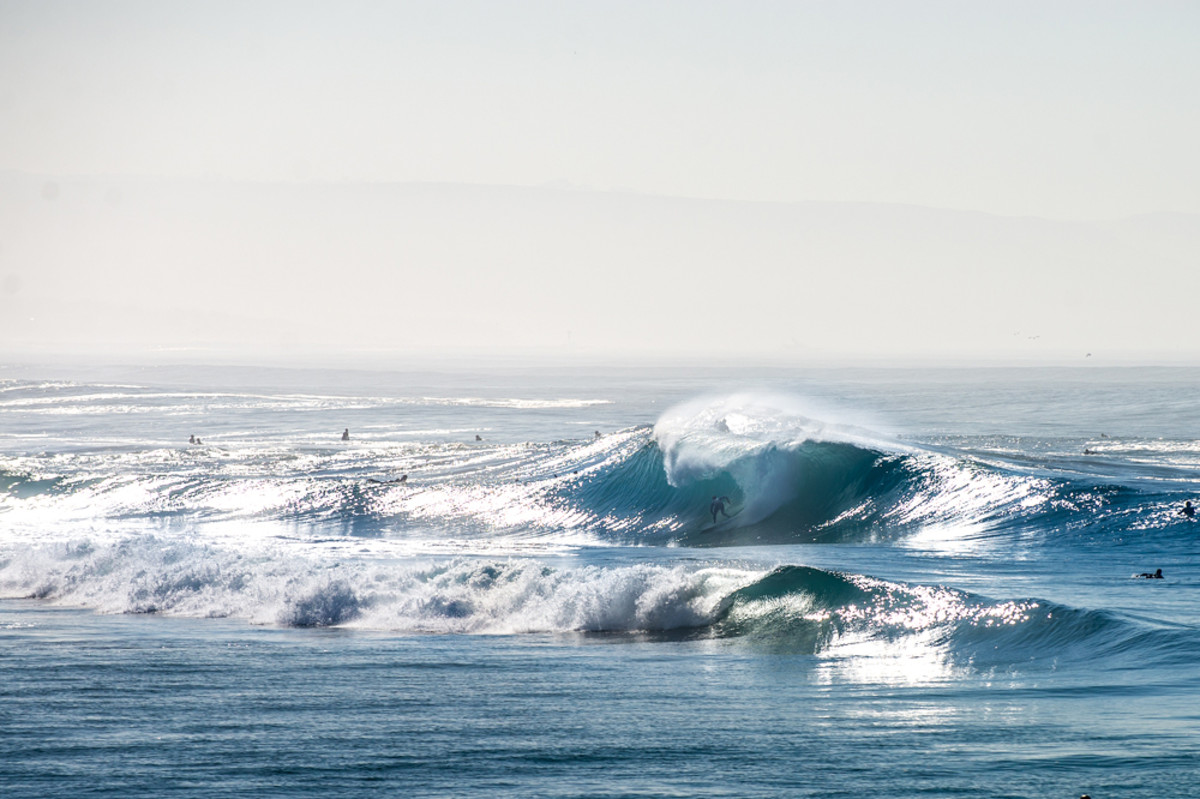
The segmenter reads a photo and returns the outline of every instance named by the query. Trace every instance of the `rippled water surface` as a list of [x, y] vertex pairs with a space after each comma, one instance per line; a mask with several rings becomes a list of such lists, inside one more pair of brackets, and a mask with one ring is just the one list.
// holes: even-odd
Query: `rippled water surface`
[[[489, 371], [447, 374], [198, 368], [88, 369], [10, 367], [0, 371], [0, 768], [5, 796], [446, 795], [579, 796], [1184, 796], [1200, 779], [1197, 523], [1179, 513], [1200, 482], [1200, 372], [1185, 369], [708, 371], [664, 370]], [[728, 516], [710, 511], [713, 496], [725, 497]]]

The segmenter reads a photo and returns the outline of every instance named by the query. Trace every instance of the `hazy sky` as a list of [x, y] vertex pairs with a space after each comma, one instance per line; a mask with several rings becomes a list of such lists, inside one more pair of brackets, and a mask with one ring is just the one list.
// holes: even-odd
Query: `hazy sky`
[[[1200, 2], [750, 2], [210, 2], [0, 1], [0, 171], [9, 170], [0, 214], [0, 328], [9, 350], [96, 341], [168, 347], [228, 343], [233, 329], [254, 345], [302, 341], [315, 306], [325, 309], [322, 339], [333, 349], [367, 338], [385, 347], [537, 349], [539, 345], [699, 354], [1012, 354], [1014, 341], [1055, 341], [1053, 357], [1080, 356], [1098, 340], [1110, 351], [1200, 354], [1186, 326], [1162, 318], [1162, 304], [1199, 291], [1200, 119]], [[823, 231], [821, 203], [892, 203], [1046, 221], [974, 223], [962, 216], [921, 218], [918, 235], [903, 230], [903, 211], [854, 206]], [[539, 198], [444, 191], [424, 206], [403, 191], [384, 196], [330, 185], [360, 183], [541, 187]], [[325, 306], [331, 279], [339, 274], [404, 295], [398, 306], [374, 295], [356, 310]], [[737, 202], [664, 206], [638, 218], [634, 195]], [[1160, 211], [1184, 214], [1165, 225], [1130, 228], [1121, 218]], [[378, 316], [403, 307], [390, 328]], [[990, 327], [963, 334], [978, 319]]]
[[3, 0], [0, 14], [0, 167], [50, 174], [124, 174], [266, 180], [430, 181], [530, 185], [554, 181], [677, 196], [755, 200], [879, 201], [1059, 218], [1090, 218], [1153, 211], [1200, 211], [1200, 2], [1006, 1], [989, 2], [703, 2], [294, 2], [71, 2]]

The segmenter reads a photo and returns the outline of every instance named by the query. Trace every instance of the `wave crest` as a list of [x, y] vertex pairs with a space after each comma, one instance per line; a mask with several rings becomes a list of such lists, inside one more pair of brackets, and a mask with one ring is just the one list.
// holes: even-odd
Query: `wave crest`
[[916, 585], [797, 565], [784, 565], [773, 569], [688, 562], [558, 566], [542, 560], [457, 558], [419, 563], [300, 558], [268, 551], [239, 553], [183, 542], [142, 537], [99, 547], [87, 542], [16, 552], [0, 565], [0, 596], [33, 598], [114, 613], [155, 613], [202, 618], [231, 616], [255, 623], [302, 627], [341, 627], [418, 634], [630, 634], [654, 640], [738, 641], [743, 645], [834, 660], [857, 657], [887, 658], [892, 651], [907, 650], [947, 668], [991, 669], [1101, 658], [1124, 663], [1154, 657], [1188, 663], [1198, 652], [1186, 630], [1157, 629], [1117, 615], [1029, 599], [995, 601], [943, 586]]

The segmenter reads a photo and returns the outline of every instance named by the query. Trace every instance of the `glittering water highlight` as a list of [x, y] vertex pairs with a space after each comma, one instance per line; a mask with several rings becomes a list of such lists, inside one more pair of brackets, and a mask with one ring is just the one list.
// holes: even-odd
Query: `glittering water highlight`
[[[1175, 795], [1196, 776], [1197, 523], [1178, 512], [1200, 482], [1193, 370], [582, 373], [437, 375], [204, 369], [111, 370], [82, 379], [26, 368], [0, 378], [0, 628], [4, 676], [6, 796], [138, 795], [235, 793], [339, 795], [373, 788], [408, 794], [828, 796], [887, 790], [890, 795]], [[711, 517], [711, 497], [727, 496], [732, 516]]]

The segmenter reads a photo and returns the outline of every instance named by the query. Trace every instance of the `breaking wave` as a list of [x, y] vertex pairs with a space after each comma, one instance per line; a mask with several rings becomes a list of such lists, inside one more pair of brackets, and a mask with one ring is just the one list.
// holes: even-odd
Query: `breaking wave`
[[[1081, 464], [1009, 459], [905, 442], [858, 425], [822, 422], [788, 397], [740, 395], [686, 403], [669, 411], [652, 427], [633, 428], [590, 440], [501, 444], [382, 442], [347, 448], [280, 443], [268, 445], [245, 442], [195, 448], [129, 447], [5, 457], [0, 464], [0, 510], [9, 526], [36, 535], [37, 530], [102, 523], [113, 529], [189, 529], [199, 524], [260, 523], [286, 535], [485, 540], [494, 539], [693, 546], [894, 541], [934, 526], [951, 524], [976, 534], [1106, 535], [1117, 540], [1134, 529], [1190, 536], [1174, 510], [1196, 483], [1190, 472], [1134, 471], [1113, 475], [1080, 473]], [[709, 515], [713, 496], [727, 497], [729, 518]]]
[[985, 669], [1103, 657], [1119, 660], [1153, 657], [1182, 662], [1197, 655], [1191, 636], [1099, 611], [1082, 610], [1034, 599], [998, 601], [945, 587], [907, 584], [795, 565], [767, 569], [736, 564], [640, 563], [617, 565], [564, 565], [538, 559], [457, 558], [419, 562], [366, 561], [349, 558], [300, 558], [270, 550], [233, 552], [209, 545], [141, 537], [103, 546], [80, 542], [26, 551], [0, 563], [0, 596], [38, 599], [113, 613], [157, 613], [200, 618], [242, 618], [257, 624], [385, 630], [411, 634], [624, 634], [682, 640], [736, 641], [777, 651], [833, 657], [868, 646], [881, 649], [916, 648], [949, 667]]

